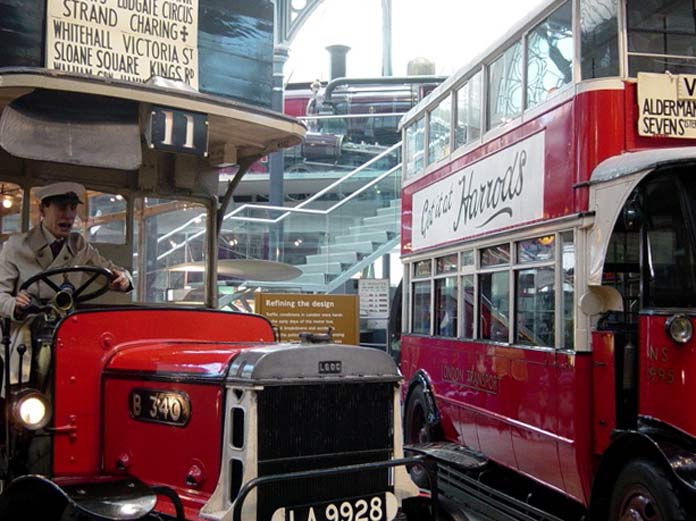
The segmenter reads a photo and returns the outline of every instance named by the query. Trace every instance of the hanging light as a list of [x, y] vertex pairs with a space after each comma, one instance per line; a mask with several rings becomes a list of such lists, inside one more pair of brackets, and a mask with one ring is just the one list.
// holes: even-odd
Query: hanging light
[[2, 206], [7, 209], [11, 208], [13, 205], [13, 200], [11, 196], [5, 196], [2, 201]]

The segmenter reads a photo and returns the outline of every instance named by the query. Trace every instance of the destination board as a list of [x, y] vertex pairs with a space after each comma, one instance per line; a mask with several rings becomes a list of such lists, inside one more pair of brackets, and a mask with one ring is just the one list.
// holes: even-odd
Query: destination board
[[48, 0], [46, 22], [46, 68], [133, 82], [145, 82], [154, 76], [182, 82], [198, 90], [198, 0]]

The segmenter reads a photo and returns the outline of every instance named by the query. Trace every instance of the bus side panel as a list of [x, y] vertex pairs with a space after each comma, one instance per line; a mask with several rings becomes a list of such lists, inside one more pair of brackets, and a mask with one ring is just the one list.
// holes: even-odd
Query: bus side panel
[[[624, 122], [625, 117], [624, 102], [624, 90], [607, 90], [584, 91], [577, 95], [575, 108], [576, 118], [577, 162], [577, 183], [587, 182], [593, 170], [601, 161], [618, 154], [623, 150], [625, 145]], [[586, 211], [588, 207], [587, 190], [583, 189], [576, 211]]]
[[573, 183], [575, 183], [575, 164], [574, 160], [576, 143], [573, 137], [573, 103], [569, 101], [540, 116], [534, 121], [546, 129], [545, 136], [544, 206], [544, 219], [554, 218], [570, 214], [575, 212]]
[[609, 445], [611, 434], [616, 425], [616, 403], [614, 349], [614, 334], [594, 331], [592, 335], [592, 363], [592, 452], [597, 455], [602, 454]]
[[559, 446], [559, 457], [566, 493], [587, 505], [589, 498], [592, 472], [591, 463], [591, 429], [590, 422], [592, 391], [592, 361], [590, 353], [557, 353], [558, 388]]
[[[664, 325], [670, 315], [649, 315], [641, 314], [639, 320], [639, 344], [638, 367], [639, 399], [638, 413], [666, 423], [692, 436], [696, 436], [696, 419], [689, 401], [696, 393], [696, 382], [687, 376], [696, 373], [696, 337], [684, 344], [677, 344], [668, 338]], [[690, 316], [692, 324], [696, 322], [695, 318]], [[685, 397], [681, 401], [674, 397]]]
[[558, 458], [558, 446], [557, 385], [554, 352], [549, 350], [541, 351], [519, 348], [497, 349], [511, 359], [510, 365], [511, 371], [507, 378], [501, 379], [501, 399], [513, 403], [515, 408], [511, 413], [511, 419], [516, 420], [512, 425], [512, 437], [514, 452], [518, 468], [522, 472], [562, 490], [564, 486]]

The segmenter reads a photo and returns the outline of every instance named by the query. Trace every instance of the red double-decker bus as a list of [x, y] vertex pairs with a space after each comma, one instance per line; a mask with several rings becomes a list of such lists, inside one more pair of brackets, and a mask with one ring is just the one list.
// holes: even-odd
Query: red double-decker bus
[[401, 368], [410, 384], [404, 395], [406, 442], [437, 455], [443, 463], [438, 488], [483, 515], [499, 519], [696, 519], [696, 416], [689, 403], [696, 394], [696, 341], [693, 336], [696, 301], [696, 78], [696, 14], [691, 0], [571, 0], [547, 2], [492, 47], [436, 89], [403, 118], [402, 251], [405, 267]]

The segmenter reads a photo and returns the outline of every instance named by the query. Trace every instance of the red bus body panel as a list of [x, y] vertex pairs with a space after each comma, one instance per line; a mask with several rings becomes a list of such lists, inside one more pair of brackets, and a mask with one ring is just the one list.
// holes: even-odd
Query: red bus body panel
[[[696, 416], [688, 405], [689, 401], [696, 393], [696, 383], [689, 378], [696, 373], [696, 338], [684, 344], [677, 344], [669, 338], [665, 330], [665, 322], [671, 315], [663, 314], [661, 315], [641, 315], [639, 322], [639, 337], [640, 341], [638, 363], [638, 378], [641, 383], [639, 387], [639, 415], [657, 419], [691, 436], [696, 436]], [[692, 325], [696, 322], [695, 318], [691, 318]]]
[[[269, 342], [274, 340], [270, 322], [259, 316], [199, 310], [171, 310], [130, 309], [109, 311], [82, 312], [72, 315], [61, 323], [56, 333], [55, 376], [55, 387], [62, 391], [55, 394], [53, 423], [55, 427], [64, 428], [62, 433], [54, 436], [53, 459], [53, 476], [97, 475], [101, 467], [101, 437], [102, 373], [112, 357], [132, 344], [149, 340], [153, 343], [170, 341], [229, 342]], [[123, 358], [121, 363], [135, 363], [135, 359]], [[210, 369], [197, 367], [191, 370], [201, 372]], [[217, 356], [212, 360], [219, 365], [221, 360]], [[196, 355], [192, 353], [190, 361], [194, 361]], [[150, 368], [157, 364], [149, 360]], [[136, 363], [146, 363], [141, 359]]]

